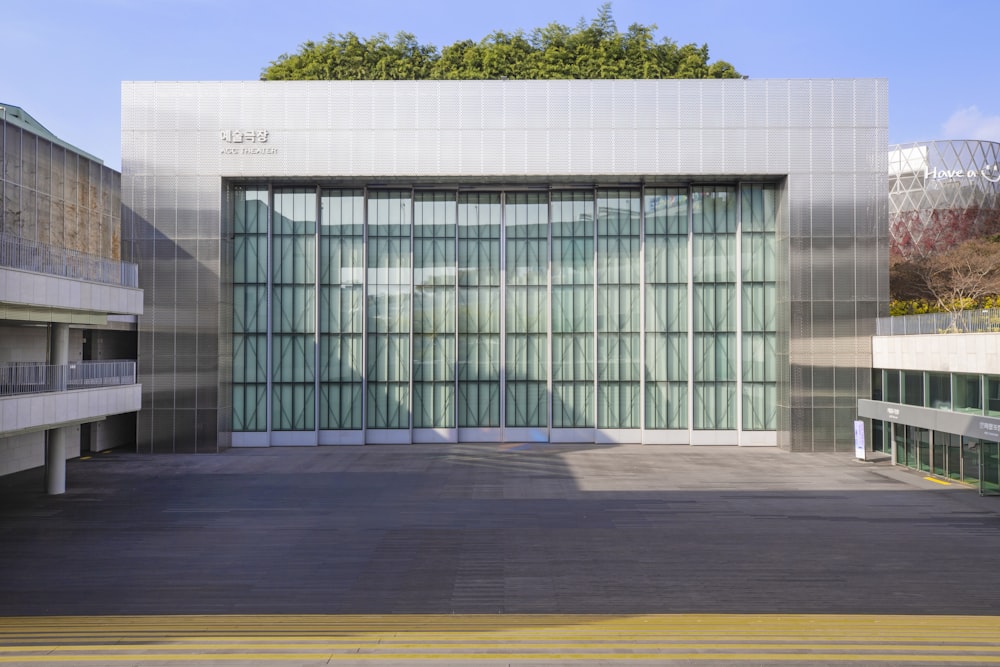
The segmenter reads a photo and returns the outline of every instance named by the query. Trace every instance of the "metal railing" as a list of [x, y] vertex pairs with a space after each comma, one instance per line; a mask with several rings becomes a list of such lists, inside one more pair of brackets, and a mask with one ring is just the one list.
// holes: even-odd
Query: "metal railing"
[[881, 318], [877, 318], [877, 336], [900, 335], [1000, 332], [1000, 308], [989, 309], [961, 311], [950, 313], [934, 313]]
[[28, 240], [11, 234], [0, 232], [0, 266], [62, 277], [89, 281], [112, 285], [134, 288], [138, 288], [138, 265], [87, 254], [77, 251]]
[[84, 361], [61, 365], [49, 365], [38, 363], [14, 363], [0, 366], [0, 396], [54, 392], [136, 384], [136, 362], [132, 360], [116, 360], [114, 361]]

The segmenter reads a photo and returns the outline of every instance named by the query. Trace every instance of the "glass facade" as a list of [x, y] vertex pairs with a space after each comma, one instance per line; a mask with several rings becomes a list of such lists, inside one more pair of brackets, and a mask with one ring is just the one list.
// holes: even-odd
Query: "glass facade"
[[[872, 450], [894, 454], [894, 463], [978, 486], [982, 494], [1000, 494], [1000, 443], [990, 439], [917, 426], [899, 421], [884, 421], [872, 419]], [[975, 374], [873, 369], [872, 374], [872, 400], [985, 417], [999, 417], [982, 400], [984, 386], [988, 397], [992, 381], [995, 387], [1000, 377]], [[981, 428], [980, 433], [995, 436], [1000, 432], [1000, 425], [990, 420], [976, 420], [967, 424]], [[967, 428], [954, 421], [955, 429]]]
[[365, 431], [381, 442], [378, 432], [405, 432], [405, 439], [502, 439], [504, 429], [547, 435], [554, 429], [586, 440], [598, 432], [716, 430], [772, 431], [776, 429], [775, 219], [778, 211], [777, 187], [768, 183], [697, 187], [556, 189], [545, 191], [380, 190], [280, 187], [263, 184], [234, 186], [232, 424], [235, 433]]

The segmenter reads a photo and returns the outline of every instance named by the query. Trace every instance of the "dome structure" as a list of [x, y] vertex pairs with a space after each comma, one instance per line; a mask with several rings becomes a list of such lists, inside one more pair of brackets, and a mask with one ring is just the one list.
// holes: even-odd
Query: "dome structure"
[[1000, 233], [1000, 143], [987, 141], [946, 140], [893, 145], [889, 152], [889, 214], [890, 252], [897, 257], [912, 258], [943, 251], [971, 238]]

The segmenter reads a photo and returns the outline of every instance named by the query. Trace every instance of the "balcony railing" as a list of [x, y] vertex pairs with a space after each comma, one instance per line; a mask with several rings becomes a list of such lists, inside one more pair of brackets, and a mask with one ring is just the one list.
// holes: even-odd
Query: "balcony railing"
[[6, 233], [0, 233], [0, 266], [16, 269], [36, 272], [56, 276], [132, 288], [138, 288], [138, 265], [104, 258], [50, 245], [28, 240]]
[[38, 363], [17, 363], [0, 366], [0, 396], [53, 392], [136, 384], [136, 362], [132, 360], [116, 360], [114, 361], [84, 361], [63, 365], [49, 365]]
[[899, 335], [1000, 332], [1000, 308], [979, 310], [959, 311], [952, 313], [935, 313], [882, 318], [877, 319], [877, 336]]

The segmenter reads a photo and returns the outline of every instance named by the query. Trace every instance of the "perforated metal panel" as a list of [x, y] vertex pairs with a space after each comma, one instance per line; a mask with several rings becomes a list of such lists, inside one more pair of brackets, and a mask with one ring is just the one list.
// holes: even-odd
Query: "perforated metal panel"
[[[301, 183], [451, 183], [463, 186], [504, 183], [708, 182], [765, 179], [783, 184], [778, 236], [781, 265], [778, 278], [779, 446], [794, 450], [852, 450], [853, 433], [846, 406], [867, 395], [868, 347], [857, 342], [874, 332], [874, 316], [887, 314], [887, 86], [885, 80], [736, 80], [726, 81], [219, 82], [125, 82], [122, 89], [123, 198], [145, 290], [146, 312], [140, 325], [140, 379], [144, 388], [144, 415], [139, 419], [140, 448], [153, 451], [204, 451], [229, 442], [229, 308], [231, 240], [221, 209], [225, 179], [289, 180]], [[236, 144], [222, 138], [230, 132], [266, 132], [266, 141]], [[994, 154], [969, 153], [967, 163]]]

